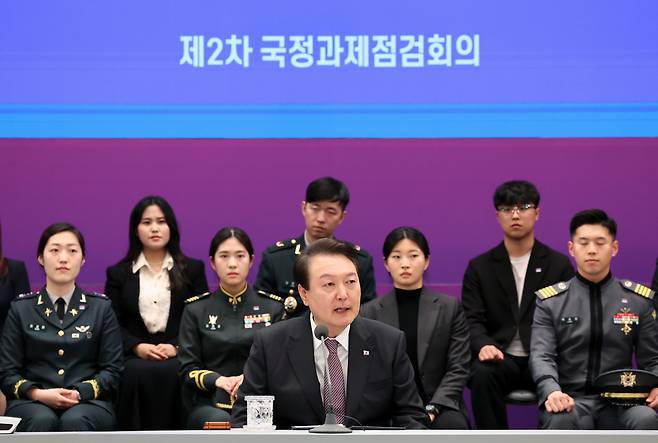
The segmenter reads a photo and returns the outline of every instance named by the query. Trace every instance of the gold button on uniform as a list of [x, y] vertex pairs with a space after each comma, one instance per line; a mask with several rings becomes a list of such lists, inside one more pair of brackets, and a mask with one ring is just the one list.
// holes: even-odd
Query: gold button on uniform
[[63, 334], [65, 334], [63, 330], [60, 330], [58, 333], [58, 335], [61, 337], [65, 335]]
[[290, 293], [291, 295], [294, 294], [294, 290], [292, 289], [290, 289], [289, 291], [289, 295]]
[[58, 375], [64, 375], [64, 371], [65, 373], [64, 369], [59, 369], [58, 371]]
[[64, 355], [64, 351], [63, 349], [59, 349], [58, 352], [58, 354], [60, 357]]

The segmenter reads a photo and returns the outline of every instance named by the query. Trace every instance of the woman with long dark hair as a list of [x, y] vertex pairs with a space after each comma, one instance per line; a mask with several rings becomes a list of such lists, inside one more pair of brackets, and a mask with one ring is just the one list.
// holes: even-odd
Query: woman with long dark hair
[[202, 429], [205, 421], [229, 421], [233, 402], [243, 378], [243, 368], [249, 354], [254, 334], [259, 330], [280, 319], [282, 311], [280, 301], [272, 300], [270, 295], [257, 293], [247, 284], [247, 278], [254, 259], [254, 250], [250, 239], [243, 229], [235, 227], [226, 227], [219, 230], [212, 240], [209, 251], [210, 263], [219, 280], [219, 286], [215, 293], [189, 298], [181, 320], [180, 338], [180, 375], [183, 381], [184, 400], [189, 410], [187, 425], [189, 429]]
[[118, 428], [122, 430], [180, 429], [183, 414], [180, 398], [180, 385], [177, 375], [178, 332], [185, 298], [208, 291], [203, 262], [186, 257], [181, 250], [178, 224], [172, 208], [164, 198], [157, 196], [147, 196], [139, 201], [131, 212], [129, 226], [129, 249], [125, 257], [117, 264], [107, 269], [106, 295], [111, 299], [122, 330], [126, 361], [117, 409]]
[[118, 324], [110, 302], [105, 295], [82, 291], [76, 284], [76, 279], [85, 261], [85, 241], [79, 230], [69, 223], [56, 223], [45, 229], [38, 244], [37, 257], [46, 277], [46, 284], [40, 291], [20, 295], [11, 304], [0, 343], [0, 375], [2, 390], [8, 399], [7, 415], [22, 418], [18, 431], [110, 431], [114, 429], [115, 419], [112, 403], [118, 388], [123, 359], [121, 337]]
[[[30, 290], [28, 275], [24, 262], [10, 259], [4, 256], [2, 238], [2, 227], [0, 222], [0, 334], [3, 329], [5, 320], [8, 312], [11, 301], [20, 294], [29, 292]], [[4, 415], [6, 404], [6, 399], [2, 393], [0, 393], [0, 415]]]
[[361, 315], [387, 323], [404, 331], [407, 339], [407, 352], [414, 368], [417, 388], [426, 407], [431, 429], [468, 429], [469, 425], [463, 402], [462, 393], [468, 377], [470, 364], [469, 335], [463, 310], [457, 299], [430, 291], [423, 284], [423, 276], [430, 263], [429, 245], [424, 235], [417, 229], [410, 227], [399, 227], [390, 232], [384, 242], [383, 250], [384, 264], [393, 281], [394, 291], [361, 307]]

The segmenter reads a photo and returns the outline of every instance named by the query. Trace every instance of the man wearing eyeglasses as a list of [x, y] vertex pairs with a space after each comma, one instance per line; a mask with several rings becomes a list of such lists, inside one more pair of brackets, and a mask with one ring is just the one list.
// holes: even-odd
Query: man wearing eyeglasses
[[503, 240], [498, 246], [471, 260], [465, 273], [462, 289], [462, 302], [470, 328], [472, 353], [474, 357], [469, 384], [477, 429], [508, 429], [508, 422], [504, 397], [514, 389], [535, 389], [528, 366], [531, 326], [535, 305], [535, 291], [558, 282], [572, 278], [575, 274], [567, 256], [551, 249], [534, 238], [534, 226], [539, 217], [540, 196], [536, 186], [526, 181], [508, 181], [496, 188], [493, 199], [497, 220], [503, 233]]

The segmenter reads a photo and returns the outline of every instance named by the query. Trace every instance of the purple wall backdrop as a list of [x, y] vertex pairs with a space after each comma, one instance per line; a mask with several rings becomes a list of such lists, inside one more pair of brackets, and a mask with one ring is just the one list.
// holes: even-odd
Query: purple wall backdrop
[[[345, 222], [337, 231], [337, 237], [358, 243], [373, 254], [378, 282], [386, 287], [388, 279], [380, 259], [382, 238], [393, 228], [402, 224], [414, 225], [427, 234], [433, 257], [426, 281], [456, 294], [468, 259], [500, 241], [501, 237], [490, 198], [496, 185], [508, 179], [525, 178], [536, 183], [542, 194], [541, 215], [537, 227], [538, 238], [566, 253], [569, 219], [576, 210], [600, 206], [619, 221], [620, 255], [613, 261], [615, 275], [646, 282], [651, 278], [658, 253], [656, 193], [657, 189], [658, 139], [565, 139], [315, 140], [48, 140], [0, 139], [2, 204], [0, 210], [6, 255], [27, 261], [32, 283], [40, 285], [43, 278], [34, 257], [38, 236], [47, 224], [65, 219], [81, 227], [88, 244], [87, 263], [78, 281], [85, 287], [103, 287], [105, 267], [119, 260], [127, 249], [127, 217], [136, 200], [149, 193], [163, 194], [172, 204], [181, 223], [183, 250], [192, 257], [205, 258], [210, 239], [217, 229], [228, 224], [242, 226], [251, 235], [258, 253], [273, 242], [300, 234], [304, 226], [299, 207], [308, 181], [323, 175], [333, 175], [345, 181], [353, 194]], [[209, 284], [215, 282], [208, 267]]]

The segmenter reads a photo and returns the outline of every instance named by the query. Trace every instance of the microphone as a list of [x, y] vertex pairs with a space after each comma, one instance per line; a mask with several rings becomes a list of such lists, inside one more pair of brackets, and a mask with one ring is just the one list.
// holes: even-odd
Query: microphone
[[328, 327], [325, 325], [319, 324], [321, 325], [317, 325], [314, 331], [314, 334], [317, 339], [323, 341], [328, 337]]
[[314, 330], [314, 334], [317, 339], [322, 341], [322, 345], [324, 357], [324, 371], [329, 388], [329, 398], [325, 400], [327, 404], [327, 409], [324, 424], [313, 428], [308, 431], [311, 433], [333, 434], [344, 433], [350, 433], [353, 431], [341, 424], [337, 423], [335, 415], [333, 411], [333, 400], [331, 378], [329, 374], [328, 361], [328, 351], [325, 345], [325, 340], [327, 339], [329, 331], [326, 325], [318, 324]]

